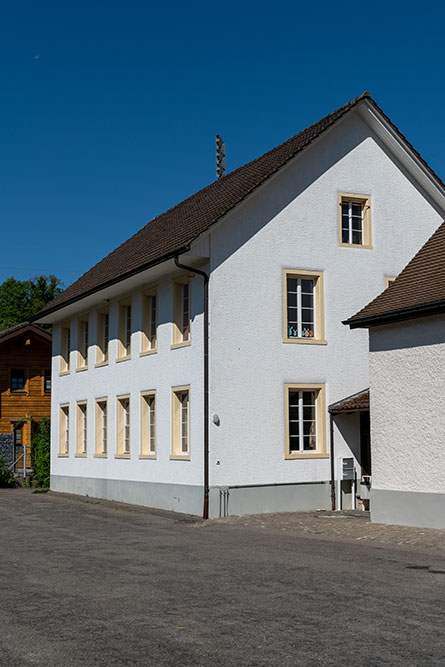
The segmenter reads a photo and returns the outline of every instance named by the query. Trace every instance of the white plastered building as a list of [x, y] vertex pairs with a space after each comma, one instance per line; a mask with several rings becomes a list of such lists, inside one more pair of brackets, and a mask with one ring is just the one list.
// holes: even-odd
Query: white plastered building
[[[85, 274], [39, 314], [36, 321], [53, 323], [53, 361], [51, 489], [190, 513], [209, 516], [331, 507], [332, 471], [327, 406], [368, 387], [368, 332], [346, 330], [341, 321], [385, 289], [388, 280], [396, 276], [425, 238], [437, 227], [445, 211], [445, 187], [371, 98], [367, 92], [268, 153], [230, 173], [157, 218]], [[355, 414], [335, 421], [335, 457], [352, 456], [358, 477], [361, 472], [360, 423]]]
[[373, 472], [371, 496], [371, 519], [376, 522], [445, 529], [445, 226], [444, 222], [409, 263], [389, 288], [348, 321], [352, 328], [369, 328], [371, 449]]

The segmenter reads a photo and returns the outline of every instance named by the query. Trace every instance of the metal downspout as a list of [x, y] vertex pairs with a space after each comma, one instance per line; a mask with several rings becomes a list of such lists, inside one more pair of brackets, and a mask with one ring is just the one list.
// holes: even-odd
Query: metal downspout
[[208, 519], [209, 511], [209, 329], [208, 306], [208, 293], [209, 277], [207, 273], [201, 270], [182, 264], [177, 257], [179, 253], [175, 253], [174, 258], [175, 264], [180, 268], [203, 277], [204, 283], [204, 378], [204, 460], [203, 464], [204, 472], [204, 488], [203, 519]]
[[335, 481], [335, 473], [334, 450], [334, 415], [330, 412], [330, 453], [331, 475], [331, 506], [333, 511], [337, 510], [336, 509], [336, 504]]

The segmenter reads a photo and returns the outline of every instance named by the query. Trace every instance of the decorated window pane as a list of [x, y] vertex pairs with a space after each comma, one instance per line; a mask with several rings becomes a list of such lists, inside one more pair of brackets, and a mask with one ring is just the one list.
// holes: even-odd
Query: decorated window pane
[[287, 276], [287, 334], [288, 338], [315, 338], [315, 293], [316, 279], [310, 279]]

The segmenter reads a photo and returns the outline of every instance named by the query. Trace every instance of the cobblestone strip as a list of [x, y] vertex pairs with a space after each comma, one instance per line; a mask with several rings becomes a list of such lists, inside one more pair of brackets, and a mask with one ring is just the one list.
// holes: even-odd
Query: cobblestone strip
[[275, 531], [286, 532], [293, 535], [303, 534], [325, 539], [344, 539], [359, 542], [370, 542], [398, 546], [403, 545], [434, 549], [445, 552], [445, 531], [425, 528], [376, 524], [370, 521], [368, 513], [360, 512], [340, 512], [313, 511], [305, 512], [267, 514], [213, 519], [207, 522], [194, 524], [198, 528], [204, 528], [215, 524], [254, 528]]

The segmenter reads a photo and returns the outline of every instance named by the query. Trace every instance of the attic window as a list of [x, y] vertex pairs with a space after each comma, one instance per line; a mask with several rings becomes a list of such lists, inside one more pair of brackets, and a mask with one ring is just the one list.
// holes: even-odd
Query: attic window
[[339, 193], [338, 199], [339, 213], [339, 245], [351, 247], [372, 248], [371, 223], [370, 196], [343, 193]]

